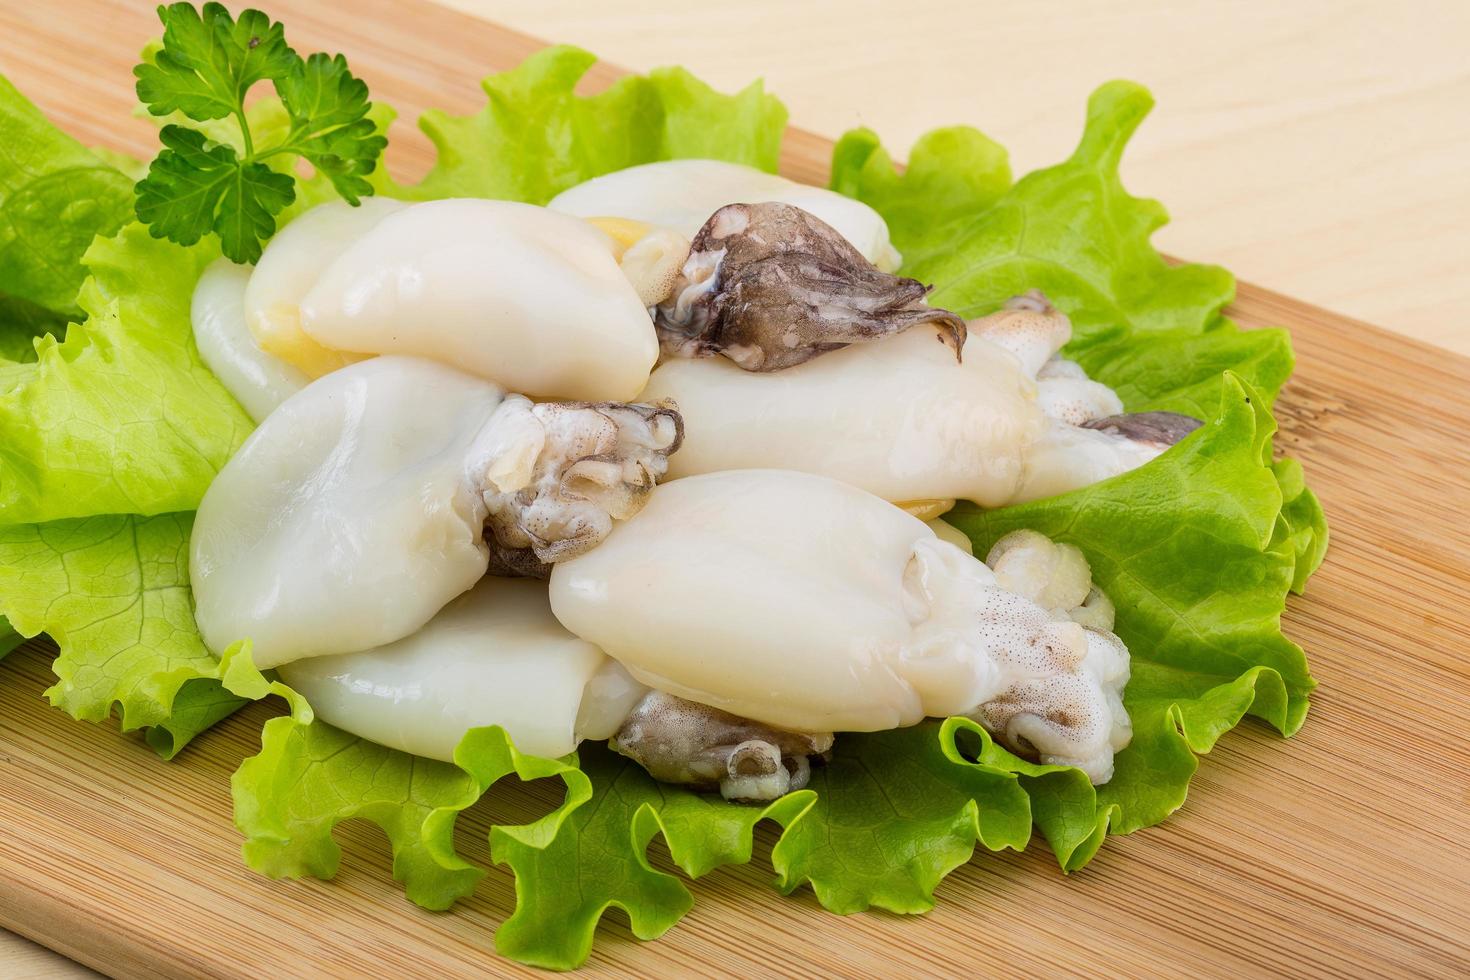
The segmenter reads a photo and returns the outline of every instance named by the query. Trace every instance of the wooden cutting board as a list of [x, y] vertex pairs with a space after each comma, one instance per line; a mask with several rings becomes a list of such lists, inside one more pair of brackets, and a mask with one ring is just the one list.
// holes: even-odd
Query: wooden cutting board
[[[1285, 742], [1254, 722], [1225, 737], [1204, 763], [1183, 809], [1164, 826], [1110, 841], [1086, 871], [1063, 878], [1042, 845], [1023, 855], [981, 853], [938, 888], [939, 908], [921, 919], [874, 913], [841, 918], [823, 912], [808, 891], [783, 899], [771, 887], [766, 834], [751, 865], [720, 870], [692, 884], [696, 909], [660, 942], [636, 942], [619, 912], [608, 916], [587, 969], [592, 973], [858, 975], [983, 973], [1457, 975], [1470, 972], [1470, 524], [1470, 361], [1250, 286], [1242, 286], [1233, 314], [1245, 324], [1291, 327], [1300, 368], [1280, 400], [1281, 451], [1300, 458], [1332, 521], [1333, 550], [1306, 598], [1291, 600], [1285, 627], [1307, 649], [1321, 686], [1301, 735]], [[335, 882], [270, 882], [243, 867], [229, 802], [229, 778], [274, 708], [256, 704], [200, 738], [176, 763], [160, 763], [137, 738], [74, 722], [42, 703], [51, 649], [32, 643], [0, 664], [0, 924], [107, 973], [126, 976], [457, 975], [529, 972], [494, 956], [491, 933], [513, 908], [512, 877], [495, 868], [473, 899], [442, 915], [410, 906], [389, 876], [382, 836], [372, 827], [348, 827], [342, 873]], [[468, 112], [483, 103], [475, 79], [516, 63], [540, 42], [430, 5], [377, 0], [266, 3], [299, 49], [342, 50], [378, 96], [411, 118], [427, 105]], [[131, 118], [130, 69], [137, 48], [157, 31], [150, 4], [86, 0], [24, 5], [4, 0], [0, 69], [79, 139], [151, 157], [156, 143], [150, 124]], [[469, 857], [487, 864], [486, 828], [551, 806], [549, 790], [500, 788], [463, 819], [460, 839]], [[823, 183], [830, 142], [792, 131], [782, 160], [788, 175]], [[422, 172], [432, 158], [426, 141], [407, 125], [397, 127], [389, 162], [402, 177]], [[599, 65], [588, 85], [605, 85], [617, 72]]]

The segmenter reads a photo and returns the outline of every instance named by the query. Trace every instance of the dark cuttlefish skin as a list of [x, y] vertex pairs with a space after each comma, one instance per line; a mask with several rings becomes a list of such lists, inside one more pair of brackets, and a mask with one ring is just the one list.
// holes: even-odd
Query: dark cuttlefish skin
[[1184, 414], [1164, 411], [1128, 413], [1091, 420], [1083, 423], [1081, 427], [1100, 431], [1136, 442], [1168, 447], [1176, 444], [1201, 427], [1203, 421]]
[[[790, 205], [772, 202], [756, 204], [730, 204], [715, 212], [693, 239], [682, 288], [655, 309], [655, 322], [665, 355], [694, 357], [724, 354], [745, 370], [770, 372], [797, 365], [821, 354], [855, 343], [891, 336], [924, 322], [939, 326], [941, 339], [959, 356], [968, 332], [964, 320], [955, 313], [923, 305], [930, 288], [916, 280], [880, 272], [834, 229], [807, 212]], [[706, 275], [694, 283], [689, 275]]]

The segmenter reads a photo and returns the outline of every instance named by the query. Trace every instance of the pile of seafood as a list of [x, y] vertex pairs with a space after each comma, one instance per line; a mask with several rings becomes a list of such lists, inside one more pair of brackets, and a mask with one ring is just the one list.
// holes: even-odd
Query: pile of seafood
[[1117, 395], [1058, 353], [1072, 336], [1068, 319], [1034, 290], [974, 321], [927, 304], [928, 285], [903, 276], [883, 218], [861, 202], [745, 167], [709, 160], [637, 165], [575, 186], [543, 207], [481, 199], [321, 204], [276, 234], [253, 269], [220, 261], [200, 279], [191, 311], [201, 356], [260, 425], [214, 481], [200, 507], [190, 548], [197, 624], [214, 653], [248, 637], [256, 665], [275, 669], [329, 723], [392, 748], [448, 761], [467, 729], [499, 724], [523, 752], [560, 757], [585, 739], [602, 740], [659, 779], [754, 802], [802, 787], [842, 733], [890, 730], [932, 717], [969, 716], [1022, 757], [1078, 767], [1102, 784], [1132, 732], [1122, 699], [1130, 658], [1082, 552], [1028, 530], [1004, 536], [983, 558], [941, 517], [959, 500], [990, 508], [1070, 491], [1142, 466], [1199, 425], [1174, 413], [1125, 414]]

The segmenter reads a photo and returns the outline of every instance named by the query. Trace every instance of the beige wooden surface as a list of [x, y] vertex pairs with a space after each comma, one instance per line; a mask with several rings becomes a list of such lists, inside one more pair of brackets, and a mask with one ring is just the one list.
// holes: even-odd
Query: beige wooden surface
[[94, 972], [41, 945], [5, 930], [0, 930], [0, 975], [9, 980], [55, 980], [59, 978], [87, 978], [97, 976]]
[[631, 69], [682, 62], [718, 86], [733, 87], [761, 74], [790, 107], [793, 124], [832, 137], [855, 125], [869, 125], [899, 154], [928, 128], [960, 122], [978, 125], [1010, 148], [1017, 173], [1054, 162], [1071, 150], [1088, 90], [1108, 78], [1129, 77], [1151, 86], [1160, 104], [1128, 150], [1123, 174], [1133, 188], [1166, 201], [1175, 219], [1157, 238], [1169, 253], [1226, 264], [1243, 279], [1397, 331], [1470, 354], [1470, 4], [1463, 0], [858, 0], [743, 0], [737, 3], [673, 3], [656, 0], [439, 0], [532, 34], [577, 43]]
[[[637, 944], [617, 918], [601, 932], [592, 970], [670, 974], [695, 968], [743, 973], [972, 972], [1003, 963], [1008, 972], [1452, 974], [1470, 969], [1470, 857], [1467, 647], [1470, 531], [1459, 517], [1469, 467], [1470, 363], [1246, 286], [1236, 311], [1247, 324], [1282, 323], [1293, 328], [1302, 366], [1281, 401], [1284, 449], [1301, 457], [1334, 522], [1335, 549], [1308, 596], [1288, 609], [1287, 632], [1307, 646], [1322, 687], [1302, 735], [1284, 743], [1253, 724], [1226, 738], [1204, 765], [1185, 808], [1165, 826], [1110, 843], [1089, 870], [1064, 880], [1042, 853], [980, 857], [940, 887], [941, 908], [923, 920], [876, 914], [840, 919], [822, 913], [808, 895], [778, 899], [763, 860], [695, 882], [696, 911], [660, 943]], [[205, 736], [174, 765], [159, 764], [137, 740], [71, 722], [38, 700], [46, 681], [45, 649], [30, 647], [0, 664], [0, 921], [107, 972], [129, 975], [271, 975], [349, 972], [467, 974], [509, 969], [490, 952], [490, 932], [512, 904], [509, 877], [494, 872], [473, 900], [448, 915], [427, 915], [406, 904], [386, 874], [379, 834], [354, 828], [338, 883], [271, 883], [242, 869], [228, 809], [228, 773], [253, 749], [266, 708], [258, 705]], [[143, 5], [74, 0], [51, 8], [5, 2], [0, 67], [68, 129], [87, 141], [145, 153], [153, 140], [147, 124], [127, 118], [129, 51], [152, 28]], [[383, 1], [314, 3], [274, 3], [300, 46], [344, 49], [378, 94], [410, 113], [427, 104], [467, 110], [480, 98], [467, 78], [518, 59], [530, 42], [431, 8]], [[470, 815], [462, 842], [482, 860], [485, 823], [547, 804], [537, 789], [512, 789]], [[0, 977], [70, 968], [0, 933]], [[792, 176], [818, 180], [825, 164], [822, 142], [797, 134], [784, 162]], [[400, 139], [394, 167], [409, 174], [428, 162], [422, 139]]]

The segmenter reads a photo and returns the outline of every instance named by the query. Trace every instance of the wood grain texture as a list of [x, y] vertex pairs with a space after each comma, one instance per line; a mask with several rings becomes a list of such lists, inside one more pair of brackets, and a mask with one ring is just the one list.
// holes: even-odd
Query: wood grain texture
[[[1470, 361], [1248, 286], [1234, 309], [1246, 325], [1284, 324], [1292, 329], [1301, 366], [1281, 399], [1282, 451], [1300, 457], [1333, 522], [1334, 548], [1306, 598], [1290, 602], [1286, 631], [1307, 648], [1321, 686], [1302, 734], [1286, 742], [1252, 722], [1224, 738], [1203, 765], [1184, 807], [1168, 824], [1109, 842], [1086, 871], [1064, 878], [1041, 846], [1021, 855], [980, 855], [940, 885], [938, 909], [921, 919], [871, 913], [841, 919], [822, 911], [808, 891], [783, 899], [770, 888], [769, 833], [760, 833], [755, 861], [693, 881], [695, 910], [660, 942], [637, 943], [618, 912], [607, 918], [588, 968], [595, 975], [949, 975], [964, 973], [1179, 975], [1463, 975], [1470, 970], [1470, 657], [1470, 522], [1466, 522]], [[243, 867], [230, 817], [229, 774], [257, 748], [260, 725], [276, 708], [256, 704], [203, 736], [174, 764], [160, 763], [138, 739], [71, 721], [43, 703], [50, 650], [32, 643], [0, 663], [0, 923], [93, 967], [121, 977], [529, 974], [492, 954], [492, 932], [514, 904], [511, 876], [495, 868], [471, 900], [442, 915], [411, 907], [389, 877], [381, 833], [362, 824], [345, 827], [343, 872], [335, 882], [270, 882]], [[518, 61], [536, 42], [433, 7], [376, 0], [322, 3], [271, 3], [300, 47], [344, 50], [375, 91], [410, 116], [429, 104], [466, 111], [482, 99], [471, 78]], [[0, 67], [64, 126], [87, 141], [151, 154], [154, 136], [146, 123], [128, 118], [127, 72], [136, 42], [152, 31], [151, 14], [141, 6], [77, 0], [6, 10]], [[459, 839], [469, 858], [486, 863], [488, 824], [521, 820], [554, 804], [546, 786], [497, 789], [463, 818]], [[792, 134], [783, 161], [790, 175], [820, 181], [829, 144], [809, 134]], [[428, 165], [427, 145], [400, 126], [392, 166], [407, 175]]]
[[44, 947], [8, 931], [0, 930], [0, 974], [8, 980], [92, 980], [98, 975], [91, 970]]

